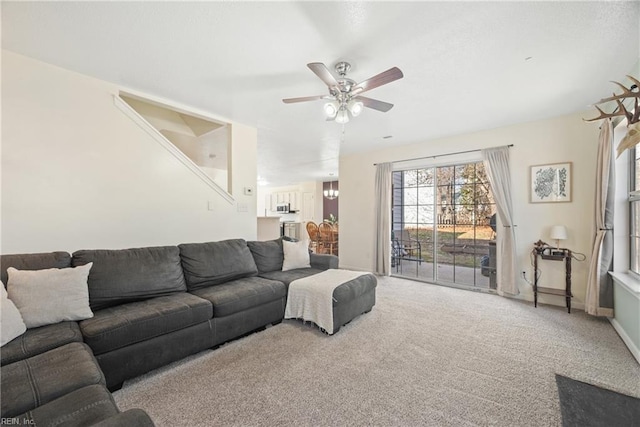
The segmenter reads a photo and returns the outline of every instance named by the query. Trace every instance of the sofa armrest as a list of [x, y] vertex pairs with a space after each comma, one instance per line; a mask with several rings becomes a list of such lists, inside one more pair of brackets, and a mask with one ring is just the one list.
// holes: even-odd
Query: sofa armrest
[[131, 409], [113, 416], [93, 425], [95, 427], [120, 427], [124, 426], [131, 427], [154, 427], [155, 425], [149, 416], [144, 410], [135, 408], [137, 409]]
[[339, 260], [338, 256], [327, 254], [322, 254], [310, 253], [310, 261], [311, 267], [323, 270], [332, 269], [338, 269], [339, 264]]

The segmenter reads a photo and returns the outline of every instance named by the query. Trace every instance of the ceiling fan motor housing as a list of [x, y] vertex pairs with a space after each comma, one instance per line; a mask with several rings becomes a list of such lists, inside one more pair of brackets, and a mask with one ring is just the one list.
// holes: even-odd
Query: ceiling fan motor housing
[[351, 68], [351, 67], [350, 63], [342, 61], [336, 64], [334, 68], [339, 75], [343, 77], [348, 73]]

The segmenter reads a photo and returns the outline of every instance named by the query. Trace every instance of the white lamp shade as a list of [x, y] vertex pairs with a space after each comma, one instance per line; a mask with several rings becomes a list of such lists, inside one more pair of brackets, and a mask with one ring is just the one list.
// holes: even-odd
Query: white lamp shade
[[338, 112], [335, 119], [336, 122], [341, 124], [349, 122], [349, 117], [348, 112], [346, 108], [341, 108]]
[[559, 240], [564, 240], [568, 238], [568, 236], [567, 231], [565, 227], [561, 225], [556, 225], [551, 227], [550, 236], [552, 239]]
[[361, 101], [351, 100], [348, 104], [347, 106], [349, 110], [353, 117], [357, 117], [362, 111], [364, 107], [363, 103]]
[[335, 116], [338, 111], [338, 105], [336, 101], [331, 102], [327, 103], [324, 106], [324, 111], [326, 116], [331, 118]]
[[333, 189], [332, 185], [333, 181], [331, 181], [330, 184], [330, 188], [323, 191], [324, 197], [330, 200], [332, 200], [338, 197], [339, 196], [339, 192], [337, 189]]

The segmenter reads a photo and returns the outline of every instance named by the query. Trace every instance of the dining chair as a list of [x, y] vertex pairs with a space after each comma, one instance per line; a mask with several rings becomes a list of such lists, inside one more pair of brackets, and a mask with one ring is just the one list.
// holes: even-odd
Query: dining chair
[[319, 231], [318, 226], [315, 222], [311, 221], [306, 223], [306, 228], [309, 238], [309, 248], [316, 253], [320, 253], [321, 246], [320, 243], [320, 235]]
[[323, 248], [325, 253], [336, 255], [338, 254], [338, 240], [337, 233], [333, 226], [330, 223], [324, 222], [318, 225], [320, 237], [320, 243]]

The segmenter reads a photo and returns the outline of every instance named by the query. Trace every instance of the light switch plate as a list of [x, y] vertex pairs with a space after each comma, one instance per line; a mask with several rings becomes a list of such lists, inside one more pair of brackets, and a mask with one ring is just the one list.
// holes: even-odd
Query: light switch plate
[[238, 203], [237, 206], [237, 211], [240, 212], [248, 212], [248, 204], [246, 203]]
[[254, 190], [253, 187], [244, 187], [244, 194], [247, 195], [252, 195], [254, 194]]
[[210, 211], [214, 211], [215, 209], [215, 202], [213, 201], [208, 201], [207, 205], [207, 209]]

